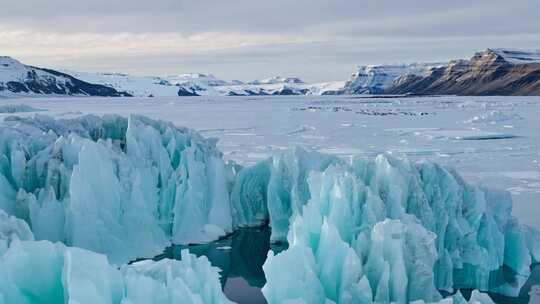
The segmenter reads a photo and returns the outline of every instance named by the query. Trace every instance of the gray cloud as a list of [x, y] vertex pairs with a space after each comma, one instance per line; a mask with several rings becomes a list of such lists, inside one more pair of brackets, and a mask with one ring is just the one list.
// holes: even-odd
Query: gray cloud
[[471, 56], [473, 51], [493, 47], [540, 48], [539, 18], [540, 4], [539, 0], [501, 1], [497, 0], [467, 1], [462, 0], [448, 1], [418, 0], [414, 1], [276, 0], [272, 1], [174, 0], [145, 1], [139, 0], [99, 0], [87, 1], [51, 0], [47, 1], [35, 0], [21, 1], [3, 0], [0, 9], [0, 51], [40, 65], [49, 64], [71, 69], [124, 71], [140, 74], [170, 74], [190, 71], [212, 72], [222, 77], [248, 79], [268, 76], [276, 73], [303, 77], [309, 80], [325, 80], [342, 79], [353, 71], [355, 65], [369, 63], [446, 60], [450, 58]]

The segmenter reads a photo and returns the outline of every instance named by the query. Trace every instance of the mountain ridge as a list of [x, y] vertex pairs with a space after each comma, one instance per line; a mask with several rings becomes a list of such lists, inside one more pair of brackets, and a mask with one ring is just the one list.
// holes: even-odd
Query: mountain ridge
[[58, 95], [81, 96], [97, 96], [110, 97], [129, 96], [117, 91], [113, 88], [83, 81], [72, 76], [52, 69], [40, 68], [23, 64], [17, 60], [6, 56], [0, 56], [0, 95], [10, 96], [25, 95], [29, 96], [40, 95]]
[[513, 49], [489, 48], [483, 51], [475, 53], [470, 59], [451, 60], [447, 63], [422, 63], [369, 65], [359, 66], [348, 80], [318, 83], [306, 83], [299, 78], [276, 76], [258, 80], [244, 82], [239, 80], [223, 80], [211, 74], [191, 73], [168, 76], [137, 76], [121, 73], [93, 73], [43, 68], [26, 65], [10, 57], [0, 55], [0, 96], [7, 97], [30, 96], [71, 96], [144, 97], [201, 96], [321, 95], [358, 95], [362, 94], [377, 95], [381, 94], [400, 95], [406, 94], [423, 95], [540, 95], [540, 51], [528, 51]]
[[501, 49], [486, 49], [485, 51], [477, 52], [470, 60], [452, 60], [445, 66], [429, 70], [427, 74], [422, 76], [412, 75], [402, 75], [395, 80], [393, 85], [383, 92], [387, 94], [459, 95], [540, 95], [540, 52], [509, 51]]

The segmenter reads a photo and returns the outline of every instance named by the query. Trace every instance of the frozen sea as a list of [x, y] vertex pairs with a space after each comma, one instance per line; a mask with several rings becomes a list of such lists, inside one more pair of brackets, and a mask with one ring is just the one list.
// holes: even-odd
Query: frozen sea
[[[43, 114], [64, 118], [70, 118], [86, 114], [141, 114], [198, 130], [205, 136], [219, 139], [218, 146], [228, 159], [244, 164], [250, 164], [270, 156], [274, 151], [299, 146], [309, 149], [345, 156], [371, 157], [386, 152], [416, 160], [426, 159], [452, 166], [471, 182], [510, 191], [514, 201], [514, 213], [522, 222], [540, 228], [540, 121], [540, 97], [459, 97], [453, 96], [435, 97], [297, 96], [269, 96], [265, 97], [193, 97], [171, 98], [32, 98], [0, 99], [0, 105], [25, 105], [30, 107], [4, 107], [8, 113], [0, 113], [1, 118], [11, 115], [29, 116]], [[18, 108], [25, 112], [16, 113]]]

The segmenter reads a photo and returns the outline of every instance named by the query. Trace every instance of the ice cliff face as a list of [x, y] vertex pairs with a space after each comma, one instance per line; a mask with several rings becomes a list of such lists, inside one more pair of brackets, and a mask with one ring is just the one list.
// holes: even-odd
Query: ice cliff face
[[31, 119], [7, 118], [0, 131], [0, 164], [0, 209], [27, 221], [38, 240], [61, 241], [70, 246], [75, 246], [106, 254], [112, 262], [121, 263], [138, 258], [155, 256], [171, 243], [182, 244], [208, 242], [232, 231], [232, 227], [227, 186], [226, 167], [213, 141], [204, 139], [193, 131], [142, 117], [134, 116], [127, 119], [116, 116], [103, 117], [87, 116], [73, 120], [55, 120], [42, 115]]

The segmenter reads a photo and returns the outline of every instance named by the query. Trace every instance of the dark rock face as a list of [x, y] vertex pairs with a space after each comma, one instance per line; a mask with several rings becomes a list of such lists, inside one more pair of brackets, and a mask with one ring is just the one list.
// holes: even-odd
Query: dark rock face
[[283, 88], [279, 90], [274, 92], [272, 95], [301, 95], [306, 93], [301, 91], [303, 90], [298, 91], [298, 92], [288, 87], [283, 87]]
[[[35, 68], [47, 72], [58, 77], [68, 78], [71, 81], [66, 82], [64, 90], [60, 89], [55, 91], [55, 88], [49, 86], [47, 89], [49, 93], [44, 93], [47, 94], [86, 95], [93, 96], [114, 97], [118, 97], [122, 96], [127, 97], [131, 97], [131, 95], [125, 92], [119, 92], [113, 88], [102, 85], [89, 83], [78, 79], [71, 76], [70, 75], [53, 70], [41, 68]], [[37, 89], [39, 89], [39, 85], [38, 87], [34, 88], [33, 93]]]
[[188, 96], [186, 97], [193, 96], [200, 96], [200, 95], [183, 87], [179, 87], [178, 96]]
[[85, 82], [64, 73], [53, 70], [23, 65], [17, 61], [7, 57], [2, 57], [2, 67], [6, 69], [0, 71], [14, 76], [7, 76], [8, 81], [0, 82], [0, 92], [5, 91], [16, 94], [73, 95], [98, 96], [109, 97], [132, 96], [124, 92], [119, 92], [113, 88], [101, 85]]
[[525, 61], [516, 63], [508, 60], [497, 52], [489, 50], [477, 53], [469, 60], [452, 61], [447, 66], [431, 69], [426, 76], [405, 75], [395, 80], [393, 86], [386, 90], [384, 94], [426, 94], [449, 95], [540, 95], [540, 64], [532, 60], [530, 64]]

